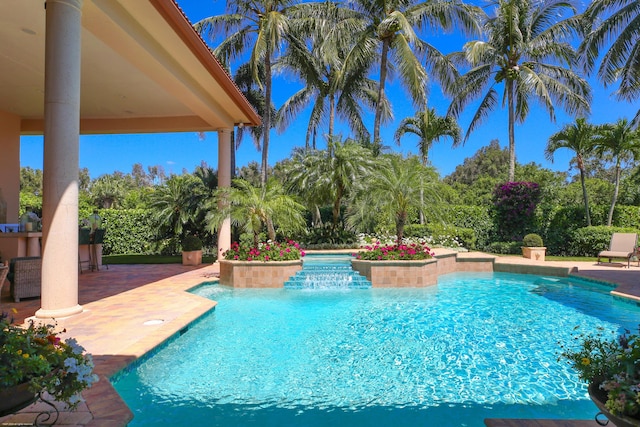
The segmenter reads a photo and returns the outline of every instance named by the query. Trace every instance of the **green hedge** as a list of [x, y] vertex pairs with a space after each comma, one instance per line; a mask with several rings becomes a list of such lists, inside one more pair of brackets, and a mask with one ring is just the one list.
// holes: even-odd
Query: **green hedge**
[[476, 248], [480, 249], [484, 249], [491, 240], [495, 229], [493, 221], [488, 207], [482, 206], [452, 205], [446, 205], [439, 208], [439, 217], [443, 220], [445, 224], [468, 229], [474, 230], [474, 240], [472, 246], [467, 246], [467, 242], [465, 242], [465, 247], [472, 249]]
[[569, 255], [574, 256], [596, 256], [600, 251], [608, 249], [612, 234], [615, 232], [632, 233], [639, 233], [638, 229], [627, 227], [592, 226], [578, 229], [573, 232], [569, 248]]
[[[151, 220], [151, 214], [149, 210], [141, 209], [101, 209], [98, 213], [102, 218], [102, 227], [106, 229], [104, 241], [103, 250], [103, 255], [118, 254], [151, 254], [156, 252], [154, 249], [155, 229]], [[92, 212], [81, 212], [80, 220], [85, 218]]]
[[448, 247], [464, 247], [470, 249], [475, 248], [476, 238], [474, 230], [470, 228], [466, 228], [443, 224], [426, 224], [424, 225], [410, 225], [405, 228], [404, 233], [405, 237], [415, 237], [419, 238], [428, 237], [432, 238], [433, 244]]
[[522, 242], [501, 242], [493, 242], [487, 245], [486, 251], [490, 253], [497, 254], [522, 254]]

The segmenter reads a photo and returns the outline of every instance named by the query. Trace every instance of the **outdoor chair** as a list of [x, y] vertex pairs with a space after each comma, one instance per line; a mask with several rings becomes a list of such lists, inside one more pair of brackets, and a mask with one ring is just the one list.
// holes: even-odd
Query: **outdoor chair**
[[621, 258], [627, 260], [627, 266], [629, 269], [631, 258], [636, 254], [637, 240], [637, 233], [613, 233], [608, 250], [602, 251], [598, 254], [598, 264], [600, 264], [602, 258], [608, 258], [610, 264], [614, 258]]
[[41, 281], [42, 261], [42, 257], [21, 257], [17, 258], [13, 258], [10, 263], [8, 278], [11, 283], [11, 295], [15, 302], [19, 302], [21, 298], [38, 297], [41, 295]]

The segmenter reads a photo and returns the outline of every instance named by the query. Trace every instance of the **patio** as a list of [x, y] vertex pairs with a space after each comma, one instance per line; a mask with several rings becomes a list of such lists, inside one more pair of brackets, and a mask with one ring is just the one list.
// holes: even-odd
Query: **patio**
[[[133, 415], [106, 379], [190, 324], [195, 319], [215, 307], [215, 302], [184, 292], [203, 282], [217, 280], [217, 265], [189, 266], [171, 264], [166, 265], [110, 265], [108, 269], [79, 275], [79, 301], [85, 311], [81, 314], [58, 322], [93, 355], [100, 381], [83, 394], [87, 402], [74, 413], [62, 412], [57, 425], [78, 426], [125, 426]], [[618, 284], [618, 290], [635, 299], [640, 299], [640, 267], [622, 268], [616, 265], [597, 265], [593, 263], [565, 262], [537, 262], [515, 257], [496, 258], [495, 264], [502, 270], [518, 271], [546, 267], [566, 269], [576, 275]], [[0, 302], [3, 311], [17, 310], [16, 321], [21, 322], [33, 315], [41, 306], [38, 298], [15, 303], [10, 299], [8, 285], [4, 286]], [[527, 421], [487, 420], [487, 426], [594, 426], [594, 421], [571, 421], [533, 420]], [[11, 423], [31, 423], [38, 409], [36, 404], [16, 415], [0, 418], [0, 425]], [[162, 320], [157, 322], [145, 325], [149, 320]]]

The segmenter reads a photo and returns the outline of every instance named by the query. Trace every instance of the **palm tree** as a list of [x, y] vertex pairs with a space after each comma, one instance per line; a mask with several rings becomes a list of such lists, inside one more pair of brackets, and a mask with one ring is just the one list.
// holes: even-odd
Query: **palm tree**
[[328, 142], [328, 150], [314, 150], [299, 153], [290, 164], [287, 174], [290, 185], [304, 194], [310, 195], [310, 204], [317, 204], [332, 203], [332, 230], [337, 230], [340, 218], [340, 210], [343, 200], [353, 191], [363, 185], [363, 180], [375, 170], [377, 164], [370, 151], [357, 142], [349, 139], [343, 143], [336, 139]]
[[591, 220], [589, 206], [588, 195], [585, 182], [586, 173], [584, 159], [594, 151], [595, 147], [594, 140], [596, 129], [593, 125], [589, 124], [584, 118], [577, 118], [575, 124], [565, 125], [561, 130], [550, 137], [545, 152], [546, 158], [552, 162], [554, 153], [561, 148], [566, 148], [575, 152], [577, 166], [580, 172], [580, 178], [585, 209], [585, 215], [587, 226], [591, 226]]
[[558, 21], [558, 16], [569, 13], [575, 13], [575, 9], [564, 0], [497, 0], [496, 16], [485, 21], [484, 28], [488, 39], [465, 43], [464, 51], [451, 54], [450, 58], [455, 62], [467, 63], [471, 68], [451, 85], [445, 88], [453, 98], [447, 114], [457, 117], [468, 104], [477, 98], [482, 98], [466, 132], [465, 141], [498, 104], [497, 86], [503, 84], [502, 106], [506, 105], [508, 112], [509, 151], [510, 156], [508, 179], [513, 182], [515, 171], [515, 123], [523, 123], [530, 111], [530, 100], [536, 100], [546, 108], [553, 122], [555, 118], [555, 105], [559, 104], [571, 114], [580, 114], [590, 111], [590, 88], [587, 82], [571, 69], [577, 65], [577, 55], [571, 46], [564, 41], [578, 27], [579, 19], [574, 16]]
[[158, 226], [161, 235], [173, 235], [181, 238], [189, 232], [196, 234], [199, 227], [196, 223], [201, 212], [202, 199], [208, 195], [202, 180], [192, 175], [173, 175], [163, 185], [158, 187], [151, 196], [150, 207], [153, 211], [153, 217]]
[[436, 110], [432, 108], [424, 111], [416, 112], [415, 117], [408, 117], [402, 120], [395, 134], [395, 141], [399, 146], [401, 137], [408, 133], [416, 134], [419, 137], [418, 148], [423, 166], [426, 165], [428, 160], [428, 152], [434, 141], [438, 141], [444, 137], [450, 137], [454, 147], [460, 144], [461, 140], [461, 131], [455, 119], [451, 117], [442, 117], [437, 115]]
[[122, 175], [114, 174], [108, 174], [99, 177], [91, 184], [90, 191], [95, 204], [103, 208], [108, 209], [118, 205], [124, 200], [126, 189], [125, 181]]
[[[277, 66], [288, 69], [298, 76], [304, 83], [304, 87], [293, 95], [284, 103], [279, 112], [279, 126], [284, 129], [301, 111], [311, 104], [312, 108], [305, 140], [305, 147], [316, 149], [316, 137], [320, 125], [328, 120], [328, 129], [327, 140], [333, 140], [336, 116], [346, 120], [359, 139], [369, 139], [369, 134], [362, 119], [363, 107], [375, 107], [377, 92], [377, 83], [366, 76], [374, 57], [346, 61], [353, 34], [362, 31], [363, 26], [359, 20], [354, 18], [352, 11], [339, 7], [337, 3], [306, 4], [305, 13], [318, 17], [310, 28], [296, 30], [299, 38], [292, 38], [286, 52]], [[385, 98], [382, 103], [384, 112], [389, 116], [390, 106]]]
[[[216, 193], [216, 197], [210, 200], [209, 204], [211, 208], [206, 217], [207, 226], [210, 232], [214, 232], [218, 229], [226, 218], [230, 218], [232, 225], [240, 227], [246, 232], [253, 234], [254, 247], [258, 246], [260, 233], [266, 226], [269, 239], [276, 241], [276, 234], [275, 227], [278, 226], [283, 232], [288, 233], [303, 229], [305, 223], [302, 213], [305, 207], [286, 194], [282, 186], [274, 178], [270, 178], [264, 186], [256, 187], [242, 179], [234, 179], [231, 187], [220, 188]], [[217, 209], [219, 197], [226, 201], [221, 209]]]
[[[359, 192], [354, 201], [350, 206], [348, 217], [349, 224], [355, 226], [368, 221], [372, 215], [389, 218], [395, 227], [397, 245], [401, 245], [404, 234], [404, 229], [408, 222], [410, 212], [425, 210], [426, 204], [423, 197], [426, 189], [433, 188], [430, 184], [434, 174], [429, 174], [427, 169], [421, 165], [417, 157], [405, 159], [398, 155], [384, 156], [384, 163], [367, 181], [363, 189]], [[434, 192], [428, 192], [430, 203], [436, 199]]]
[[[437, 49], [419, 38], [414, 29], [419, 27], [424, 30], [442, 31], [456, 27], [466, 33], [478, 33], [477, 19], [481, 12], [479, 8], [456, 1], [430, 0], [417, 3], [413, 0], [353, 0], [350, 4], [368, 24], [355, 42], [354, 51], [362, 51], [353, 58], [373, 57], [379, 48], [379, 82], [377, 100], [384, 99], [385, 85], [394, 61], [403, 83], [415, 105], [422, 109], [426, 104], [428, 75], [416, 53], [423, 54], [436, 72], [443, 56]], [[374, 146], [380, 144], [380, 128], [383, 117], [383, 105], [379, 102], [375, 109], [373, 141]]]
[[[287, 16], [294, 2], [293, 0], [238, 0], [231, 2], [227, 2], [227, 14], [208, 17], [195, 24], [196, 31], [212, 40], [222, 34], [227, 37], [213, 52], [226, 66], [234, 58], [241, 56], [250, 50], [249, 63], [253, 74], [253, 78], [264, 91], [264, 106], [272, 106], [272, 67], [275, 56], [281, 50], [288, 33], [289, 25]], [[265, 108], [263, 114], [262, 157], [261, 184], [266, 185], [267, 178], [270, 131], [272, 127], [272, 116], [270, 108]], [[264, 79], [260, 79], [260, 67], [264, 67]]]
[[640, 38], [640, 3], [636, 0], [593, 0], [584, 14], [591, 29], [586, 35], [580, 48], [589, 71], [593, 70], [602, 50], [606, 50], [597, 72], [598, 77], [607, 87], [619, 81], [620, 85], [616, 93], [619, 99], [631, 101], [640, 98], [640, 50], [639, 46]]
[[631, 123], [626, 119], [620, 119], [614, 124], [603, 125], [598, 128], [595, 142], [598, 155], [610, 154], [614, 163], [615, 174], [614, 191], [607, 221], [608, 226], [612, 225], [613, 214], [618, 195], [622, 163], [628, 160], [640, 158], [640, 130], [634, 129]]

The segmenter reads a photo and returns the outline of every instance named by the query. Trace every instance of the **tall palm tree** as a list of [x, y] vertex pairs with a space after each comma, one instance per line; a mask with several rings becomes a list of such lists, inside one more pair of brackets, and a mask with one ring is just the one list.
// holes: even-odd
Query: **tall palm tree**
[[[311, 104], [312, 108], [305, 140], [305, 147], [316, 149], [316, 137], [320, 125], [328, 120], [327, 140], [333, 140], [336, 116], [345, 120], [359, 139], [366, 139], [370, 137], [362, 118], [363, 106], [372, 108], [376, 105], [377, 83], [367, 77], [367, 72], [374, 58], [370, 57], [346, 62], [353, 34], [363, 30], [363, 23], [354, 16], [353, 11], [341, 7], [336, 3], [325, 2], [317, 4], [306, 4], [305, 13], [316, 17], [312, 26], [305, 20], [306, 28], [294, 30], [298, 36], [290, 41], [286, 54], [282, 56], [278, 66], [288, 69], [299, 77], [304, 83], [304, 87], [294, 94], [284, 103], [279, 112], [279, 127], [286, 127], [305, 108]], [[383, 110], [389, 114], [390, 108], [388, 101], [383, 99]]]
[[428, 152], [434, 141], [438, 141], [442, 138], [447, 137], [451, 138], [454, 147], [460, 144], [461, 140], [461, 130], [456, 120], [451, 117], [442, 117], [437, 115], [436, 110], [432, 108], [422, 111], [416, 112], [415, 117], [408, 117], [402, 120], [395, 134], [396, 143], [400, 145], [400, 140], [405, 134], [410, 133], [417, 135], [419, 137], [418, 148], [423, 165], [426, 165], [428, 161]]
[[587, 226], [591, 226], [591, 220], [589, 206], [588, 195], [585, 182], [586, 173], [584, 159], [594, 151], [595, 147], [594, 139], [596, 130], [595, 126], [591, 125], [583, 118], [577, 118], [574, 124], [568, 124], [549, 138], [545, 152], [546, 158], [552, 162], [554, 154], [559, 148], [566, 148], [575, 152], [577, 166], [580, 172], [580, 178], [585, 208], [585, 215]]
[[610, 154], [613, 160], [615, 172], [614, 191], [608, 216], [607, 225], [611, 227], [614, 210], [618, 195], [622, 164], [626, 161], [640, 158], [640, 130], [634, 129], [631, 123], [626, 119], [620, 119], [614, 124], [603, 125], [598, 128], [595, 142], [597, 151], [599, 155]]
[[349, 139], [344, 142], [335, 139], [328, 142], [328, 148], [324, 150], [313, 150], [301, 153], [291, 164], [287, 173], [288, 181], [300, 191], [310, 195], [314, 204], [332, 203], [332, 229], [336, 231], [340, 218], [340, 210], [343, 200], [353, 191], [363, 184], [363, 180], [375, 170], [377, 163], [370, 151], [357, 142]]
[[[425, 56], [428, 64], [438, 71], [438, 64], [442, 63], [442, 55], [436, 48], [418, 37], [414, 29], [438, 31], [456, 28], [466, 33], [478, 32], [477, 20], [481, 12], [479, 8], [458, 1], [432, 0], [417, 2], [413, 0], [353, 0], [350, 4], [362, 17], [367, 22], [367, 26], [357, 39], [354, 46], [354, 51], [367, 52], [352, 56], [360, 58], [374, 55], [379, 48], [379, 80], [377, 100], [384, 99], [385, 85], [394, 64], [399, 73], [402, 83], [408, 91], [414, 104], [421, 109], [426, 105], [428, 76], [425, 68], [416, 54]], [[373, 145], [380, 144], [380, 129], [383, 116], [382, 103], [377, 103], [374, 122]]]
[[[349, 224], [354, 226], [367, 221], [372, 215], [388, 217], [395, 226], [397, 244], [401, 245], [404, 234], [404, 229], [408, 222], [410, 212], [424, 209], [426, 205], [424, 198], [425, 190], [432, 188], [431, 181], [433, 174], [429, 174], [427, 169], [420, 164], [417, 157], [405, 159], [398, 155], [384, 156], [382, 166], [369, 178], [350, 206], [348, 217]], [[427, 192], [429, 202], [433, 202], [436, 198], [434, 192]]]
[[[254, 79], [264, 91], [264, 105], [269, 107], [272, 103], [272, 66], [275, 58], [285, 42], [289, 30], [288, 15], [290, 8], [294, 6], [294, 0], [236, 0], [227, 2], [227, 14], [208, 17], [195, 24], [196, 31], [212, 40], [222, 34], [227, 37], [213, 52], [226, 66], [232, 60], [243, 55], [249, 50], [249, 61]], [[268, 165], [268, 154], [272, 121], [272, 116], [270, 108], [264, 108], [263, 119], [261, 184], [266, 186]], [[264, 80], [260, 78], [260, 66], [264, 67]]]
[[472, 41], [465, 44], [464, 51], [451, 54], [452, 61], [469, 64], [470, 69], [446, 89], [453, 98], [448, 113], [456, 118], [468, 104], [477, 98], [482, 99], [470, 123], [465, 138], [482, 123], [498, 104], [498, 85], [503, 85], [502, 105], [507, 107], [508, 115], [509, 152], [510, 156], [508, 179], [513, 182], [515, 171], [515, 123], [523, 123], [530, 111], [530, 101], [536, 100], [547, 109], [551, 120], [555, 121], [555, 105], [559, 104], [571, 114], [580, 114], [590, 111], [590, 88], [586, 80], [572, 70], [577, 64], [577, 56], [570, 44], [565, 42], [579, 25], [579, 19], [573, 15], [564, 19], [557, 18], [576, 11], [566, 0], [497, 0], [496, 15], [486, 20], [484, 27], [488, 39]]
[[[286, 233], [302, 230], [305, 223], [303, 216], [304, 206], [285, 193], [284, 189], [274, 178], [270, 178], [264, 186], [256, 187], [242, 179], [234, 179], [231, 187], [220, 188], [216, 193], [216, 197], [212, 199], [209, 203], [212, 208], [207, 214], [206, 219], [208, 230], [214, 232], [220, 227], [224, 219], [230, 218], [232, 225], [240, 227], [246, 232], [253, 235], [254, 246], [258, 246], [260, 233], [266, 226], [269, 239], [276, 241], [276, 226]], [[218, 205], [216, 198], [223, 198], [225, 202], [222, 209], [216, 209]]]
[[619, 86], [616, 92], [617, 98], [631, 101], [640, 98], [640, 4], [637, 0], [593, 0], [584, 14], [591, 29], [586, 35], [579, 49], [584, 56], [588, 70], [593, 70], [597, 61], [604, 49], [606, 51], [597, 70], [597, 75], [606, 87], [619, 81]]

